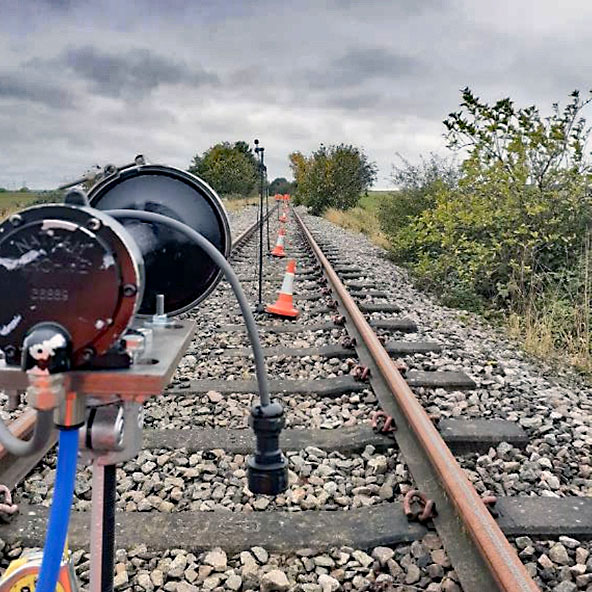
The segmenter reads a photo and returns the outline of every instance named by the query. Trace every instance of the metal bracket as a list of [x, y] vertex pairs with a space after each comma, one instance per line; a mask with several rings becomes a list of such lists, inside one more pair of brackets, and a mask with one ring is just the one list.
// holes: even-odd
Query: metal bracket
[[356, 365], [352, 371], [352, 375], [354, 379], [358, 381], [365, 382], [369, 380], [370, 374], [370, 368], [363, 365]]
[[[430, 499], [424, 494], [418, 490], [412, 489], [407, 492], [404, 498], [403, 506], [405, 515], [409, 521], [416, 521], [423, 523], [438, 515], [437, 513], [434, 501]], [[412, 506], [416, 506], [419, 508], [414, 510]]]
[[397, 428], [393, 417], [387, 414], [383, 411], [376, 411], [372, 416], [371, 421], [371, 425], [374, 431], [380, 433], [387, 434], [391, 434], [395, 432]]
[[142, 435], [144, 414], [142, 404], [128, 400], [123, 402], [91, 408], [89, 412], [89, 420], [81, 431], [80, 438], [81, 457], [88, 463], [95, 461], [100, 465], [110, 465], [129, 460], [137, 456], [142, 446]]

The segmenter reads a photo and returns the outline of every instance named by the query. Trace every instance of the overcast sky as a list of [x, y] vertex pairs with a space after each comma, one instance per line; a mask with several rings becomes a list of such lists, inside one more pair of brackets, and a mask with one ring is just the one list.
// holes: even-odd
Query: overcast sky
[[397, 151], [412, 161], [431, 151], [444, 151], [442, 119], [459, 104], [460, 89], [469, 84], [479, 96], [492, 100], [509, 95], [520, 104], [536, 104], [545, 108], [555, 101], [564, 101], [572, 89], [592, 89], [592, 5], [591, 1], [523, 0], [333, 0], [190, 0], [134, 1], [0, 0], [0, 186], [50, 188], [76, 177], [94, 163], [122, 164], [143, 152], [153, 161], [186, 168], [194, 154], [219, 141], [259, 138], [265, 147], [270, 178], [289, 175], [287, 154], [294, 150], [309, 152], [321, 143], [351, 143], [363, 146], [380, 168], [378, 187], [389, 186], [389, 173]]

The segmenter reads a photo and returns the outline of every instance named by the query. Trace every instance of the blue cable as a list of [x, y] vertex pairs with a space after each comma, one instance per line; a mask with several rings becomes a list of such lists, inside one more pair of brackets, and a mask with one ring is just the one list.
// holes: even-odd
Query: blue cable
[[78, 428], [59, 431], [59, 441], [56, 476], [53, 499], [49, 517], [42, 562], [39, 576], [36, 586], [36, 592], [55, 592], [65, 546], [74, 491], [78, 449]]

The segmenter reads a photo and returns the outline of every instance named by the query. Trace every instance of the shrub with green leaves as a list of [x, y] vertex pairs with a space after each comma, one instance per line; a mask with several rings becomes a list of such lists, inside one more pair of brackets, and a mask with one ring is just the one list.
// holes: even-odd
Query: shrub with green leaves
[[342, 144], [327, 146], [322, 145], [309, 158], [297, 151], [289, 155], [290, 163], [296, 182], [296, 202], [306, 205], [312, 214], [319, 215], [329, 208], [335, 208], [339, 210], [347, 210], [357, 205], [363, 193], [371, 187], [376, 178], [376, 165], [369, 161], [363, 150], [355, 146]]
[[422, 157], [418, 165], [412, 164], [398, 154], [400, 164], [393, 166], [391, 180], [396, 190], [380, 202], [378, 213], [381, 229], [387, 236], [394, 236], [401, 231], [425, 210], [434, 207], [436, 196], [443, 189], [457, 187], [460, 171], [453, 161], [431, 153], [427, 159]]
[[[590, 168], [584, 150], [589, 133], [580, 112], [590, 99], [582, 100], [578, 91], [572, 93], [568, 104], [562, 109], [555, 103], [548, 117], [542, 117], [536, 107], [517, 108], [510, 99], [503, 99], [491, 105], [482, 101], [468, 89], [464, 89], [460, 111], [449, 115], [445, 122], [449, 147], [465, 155], [458, 182], [445, 183], [440, 176], [433, 182], [424, 177], [417, 189], [411, 188], [402, 194], [410, 202], [400, 216], [405, 222], [397, 226], [389, 223], [388, 209], [382, 215], [383, 229], [388, 233], [394, 259], [410, 264], [420, 280], [439, 291], [448, 303], [478, 310], [485, 305], [514, 310], [523, 310], [552, 290], [556, 298], [558, 289], [569, 299], [583, 282], [579, 269], [583, 245], [590, 233], [592, 214], [590, 186]], [[572, 282], [565, 282], [571, 272]]]
[[195, 155], [188, 171], [202, 178], [208, 183], [220, 194], [230, 198], [234, 196], [239, 197], [249, 196], [254, 193], [258, 179], [258, 165], [255, 156], [247, 143], [243, 141], [238, 141], [233, 144], [229, 142], [220, 143], [211, 147], [201, 155]]

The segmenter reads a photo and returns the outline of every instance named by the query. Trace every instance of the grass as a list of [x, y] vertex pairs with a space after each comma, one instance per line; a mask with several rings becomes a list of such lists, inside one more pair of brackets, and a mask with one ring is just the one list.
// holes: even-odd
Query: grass
[[347, 211], [343, 211], [331, 208], [325, 212], [324, 217], [331, 222], [349, 230], [362, 233], [366, 236], [374, 243], [384, 248], [388, 247], [388, 242], [386, 236], [381, 232], [377, 214], [380, 202], [391, 194], [385, 191], [371, 191], [366, 195], [362, 196], [358, 206]]
[[[31, 205], [40, 201], [51, 201], [53, 196], [47, 192], [37, 192], [31, 191], [27, 192], [15, 191], [0, 191], [0, 220], [18, 210], [23, 209]], [[259, 199], [258, 196], [243, 198], [245, 197], [225, 197], [221, 199], [229, 212], [237, 212], [249, 205], [257, 204]], [[270, 207], [272, 206], [270, 201]]]
[[559, 303], [551, 297], [545, 302], [530, 307], [520, 314], [514, 313], [509, 314], [505, 320], [505, 326], [509, 334], [521, 342], [525, 351], [549, 363], [556, 365], [568, 364], [577, 370], [588, 375], [592, 375], [592, 353], [590, 347], [591, 339], [588, 325], [585, 321], [589, 316], [589, 308], [587, 303], [573, 304], [574, 318], [566, 319], [563, 311], [564, 303]]
[[380, 204], [383, 200], [391, 195], [391, 192], [387, 191], [369, 191], [367, 195], [363, 195], [359, 202], [359, 206], [372, 212], [376, 213]]
[[[224, 205], [228, 212], [237, 212], [241, 211], [245, 207], [251, 205], [255, 205], [259, 203], [259, 196], [254, 196], [252, 197], [240, 197], [236, 198], [232, 197], [231, 198], [225, 197], [222, 198]], [[270, 199], [270, 208], [273, 206]]]
[[0, 219], [4, 219], [5, 217], [18, 210], [23, 209], [40, 201], [44, 201], [51, 200], [51, 194], [46, 192], [39, 192], [29, 191], [25, 192], [17, 191], [0, 191]]

